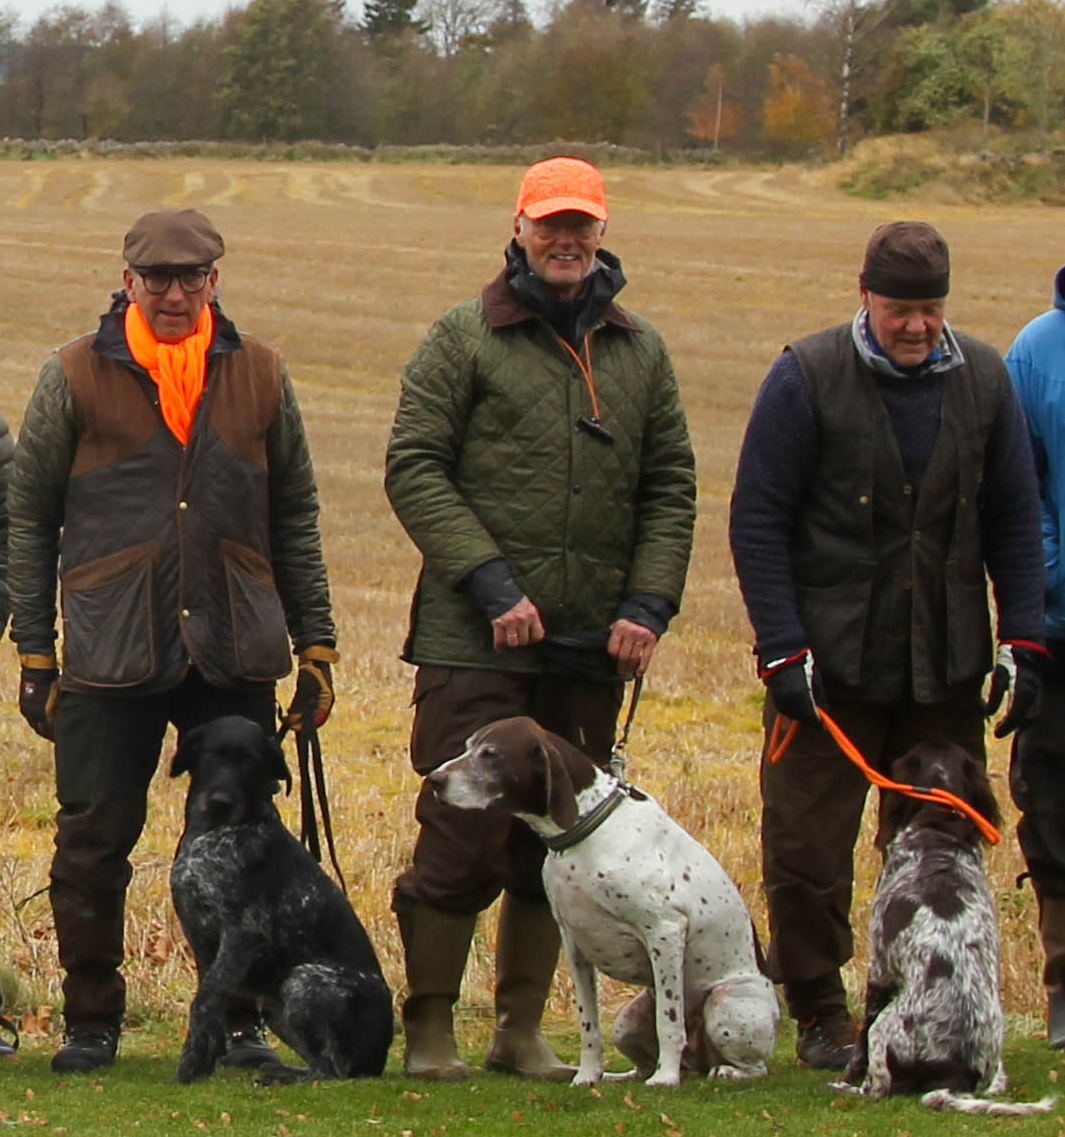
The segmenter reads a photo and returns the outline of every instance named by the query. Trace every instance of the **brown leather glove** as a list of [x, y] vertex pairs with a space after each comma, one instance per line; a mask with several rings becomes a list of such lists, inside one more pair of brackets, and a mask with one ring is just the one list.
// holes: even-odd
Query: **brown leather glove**
[[55, 709], [59, 691], [59, 672], [56, 655], [52, 653], [44, 654], [28, 653], [19, 655], [21, 666], [19, 693], [19, 711], [37, 734], [50, 741], [54, 740]]
[[339, 661], [339, 655], [336, 650], [323, 645], [311, 645], [300, 652], [295, 692], [284, 721], [289, 728], [299, 732], [307, 715], [317, 728], [322, 726], [328, 718], [334, 703], [334, 693], [331, 674], [331, 665]]

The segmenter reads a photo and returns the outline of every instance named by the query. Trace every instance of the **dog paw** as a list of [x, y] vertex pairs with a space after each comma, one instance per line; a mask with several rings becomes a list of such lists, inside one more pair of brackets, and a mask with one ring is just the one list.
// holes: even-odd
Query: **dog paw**
[[758, 1078], [766, 1076], [768, 1071], [764, 1063], [758, 1063], [745, 1067], [741, 1067], [730, 1064], [722, 1064], [711, 1068], [708, 1072], [707, 1077], [712, 1078], [739, 1080]]
[[278, 1063], [274, 1065], [268, 1065], [261, 1068], [258, 1076], [255, 1080], [256, 1086], [267, 1087], [274, 1085], [289, 1085], [309, 1082], [315, 1080], [315, 1076], [311, 1070], [305, 1067], [299, 1067], [289, 1066], [282, 1063]]
[[183, 1056], [179, 1064], [176, 1079], [179, 1083], [187, 1084], [208, 1076], [213, 1072], [213, 1065], [189, 1059]]
[[680, 1077], [679, 1073], [656, 1071], [651, 1077], [646, 1080], [645, 1085], [650, 1086], [676, 1086], [680, 1084]]
[[602, 1070], [597, 1071], [579, 1069], [570, 1082], [571, 1086], [593, 1086], [598, 1084], [603, 1078], [603, 1074]]

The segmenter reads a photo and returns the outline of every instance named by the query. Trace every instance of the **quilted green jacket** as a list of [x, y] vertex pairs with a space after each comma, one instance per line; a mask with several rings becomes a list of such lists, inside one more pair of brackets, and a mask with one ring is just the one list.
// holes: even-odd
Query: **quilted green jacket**
[[434, 325], [403, 371], [400, 401], [387, 453], [385, 486], [395, 512], [423, 556], [403, 658], [416, 663], [536, 672], [542, 668], [534, 648], [494, 653], [489, 619], [463, 586], [470, 571], [502, 555], [518, 585], [539, 608], [547, 633], [605, 629], [615, 618], [620, 600], [633, 593], [653, 593], [679, 606], [690, 553], [695, 511], [694, 459], [674, 373], [663, 340], [649, 323], [612, 303], [590, 335], [591, 362], [602, 422], [615, 439], [611, 445], [576, 427], [578, 418], [591, 414], [590, 394], [576, 361], [547, 322], [523, 306], [501, 273], [478, 297], [450, 309]]

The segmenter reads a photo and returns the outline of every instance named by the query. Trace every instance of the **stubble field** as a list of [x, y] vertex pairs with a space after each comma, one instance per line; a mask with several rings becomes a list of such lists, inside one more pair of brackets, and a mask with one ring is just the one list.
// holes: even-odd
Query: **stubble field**
[[[322, 524], [340, 639], [336, 710], [323, 735], [341, 867], [397, 997], [403, 993], [402, 955], [389, 904], [392, 879], [410, 856], [415, 778], [406, 760], [411, 670], [398, 660], [418, 557], [389, 510], [381, 487], [382, 461], [403, 363], [438, 313], [478, 290], [502, 265], [519, 167], [387, 166], [69, 159], [0, 165], [0, 408], [16, 431], [40, 365], [53, 348], [94, 326], [120, 279], [122, 235], [137, 214], [160, 205], [191, 205], [206, 211], [227, 239], [221, 267], [222, 304], [240, 327], [279, 343], [295, 381], [311, 440], [322, 498]], [[875, 223], [915, 215], [939, 225], [954, 251], [951, 321], [1004, 351], [1020, 326], [1049, 303], [1052, 277], [1059, 265], [1060, 209], [861, 202], [838, 193], [824, 175], [797, 170], [705, 172], [620, 168], [606, 171], [612, 218], [604, 244], [620, 255], [631, 282], [620, 298], [663, 330], [680, 378], [698, 461], [699, 511], [695, 549], [683, 611], [657, 652], [630, 742], [630, 774], [714, 852], [734, 877], [764, 932], [758, 841], [759, 685], [753, 675], [750, 633], [735, 584], [726, 539], [726, 515], [736, 455], [752, 397], [767, 367], [786, 340], [852, 316], [861, 250]], [[0, 970], [8, 1006], [19, 1011], [31, 1042], [57, 1028], [61, 998], [46, 888], [54, 810], [50, 750], [18, 717], [15, 647], [5, 640], [0, 658]], [[180, 826], [184, 786], [167, 779], [171, 739], [154, 782], [148, 828], [138, 848], [129, 900], [127, 973], [131, 1019], [183, 1013], [194, 986], [190, 962], [169, 899], [167, 873]], [[1042, 1005], [1034, 900], [1013, 882], [1021, 870], [1005, 778], [1007, 750], [992, 745], [993, 781], [1008, 818], [1003, 841], [988, 857], [1003, 933], [1003, 995], [1006, 1008], [1035, 1029]], [[490, 1012], [494, 919], [490, 913], [478, 931], [462, 996], [461, 1029], [475, 1032]], [[877, 866], [865, 832], [854, 891], [859, 951], [846, 976], [857, 1003], [864, 982], [866, 918]], [[549, 1019], [568, 1026], [573, 1012], [564, 972], [551, 999]], [[294, 798], [282, 810], [297, 825]], [[608, 1003], [625, 993], [608, 985]]]

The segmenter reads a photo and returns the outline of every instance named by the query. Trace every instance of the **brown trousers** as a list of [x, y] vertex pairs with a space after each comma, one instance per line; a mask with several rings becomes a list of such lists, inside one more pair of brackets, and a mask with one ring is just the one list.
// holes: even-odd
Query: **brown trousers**
[[[417, 672], [413, 700], [415, 709], [411, 740], [411, 759], [415, 770], [423, 776], [464, 751], [466, 739], [479, 728], [501, 718], [527, 714], [546, 729], [565, 738], [602, 765], [608, 764], [624, 684], [585, 681], [566, 676], [526, 675], [498, 671], [421, 666]], [[500, 808], [469, 812], [439, 801], [424, 783], [414, 809], [420, 827], [411, 867], [396, 879], [394, 903], [421, 902], [459, 915], [484, 911], [503, 890], [533, 899], [544, 900], [541, 871], [546, 849], [529, 827]]]
[[[791, 1015], [799, 1020], [812, 1017], [820, 1007], [846, 1002], [839, 968], [854, 955], [850, 915], [854, 869], [853, 856], [869, 784], [862, 772], [841, 752], [830, 736], [820, 728], [802, 724], [788, 749], [775, 765], [767, 761], [768, 743], [776, 713], [768, 696], [763, 716], [765, 735], [761, 769], [763, 874], [770, 928], [769, 973], [774, 982], [783, 984]], [[832, 700], [826, 708], [875, 769], [887, 774], [893, 761], [921, 741], [955, 742], [981, 762], [986, 762], [983, 715], [979, 699], [974, 695], [930, 705], [907, 702], [885, 704]]]

